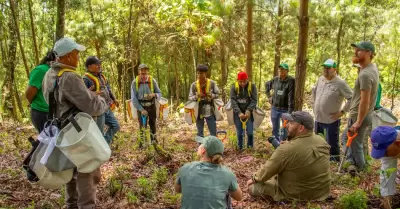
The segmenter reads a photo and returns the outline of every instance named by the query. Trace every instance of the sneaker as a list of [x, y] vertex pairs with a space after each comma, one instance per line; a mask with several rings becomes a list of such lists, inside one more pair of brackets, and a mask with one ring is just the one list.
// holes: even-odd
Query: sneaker
[[357, 167], [354, 165], [350, 165], [347, 169], [348, 173], [349, 173], [354, 176], [355, 175], [357, 171]]

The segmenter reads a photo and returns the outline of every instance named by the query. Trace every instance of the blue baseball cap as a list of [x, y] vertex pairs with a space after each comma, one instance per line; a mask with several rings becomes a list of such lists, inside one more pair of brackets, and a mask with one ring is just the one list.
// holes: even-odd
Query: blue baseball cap
[[380, 126], [376, 128], [371, 132], [371, 141], [372, 147], [371, 156], [376, 159], [379, 159], [385, 156], [387, 148], [396, 140], [398, 134], [395, 128], [388, 126]]

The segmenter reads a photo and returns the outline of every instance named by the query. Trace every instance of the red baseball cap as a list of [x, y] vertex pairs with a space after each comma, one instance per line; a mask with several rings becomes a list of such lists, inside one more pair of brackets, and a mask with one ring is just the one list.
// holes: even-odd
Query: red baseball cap
[[241, 70], [238, 74], [237, 80], [247, 80], [248, 78], [248, 76], [246, 72], [242, 71]]

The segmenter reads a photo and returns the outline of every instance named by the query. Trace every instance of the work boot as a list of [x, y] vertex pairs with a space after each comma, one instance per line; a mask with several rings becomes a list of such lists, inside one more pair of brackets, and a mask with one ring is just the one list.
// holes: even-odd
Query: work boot
[[350, 165], [347, 169], [348, 173], [352, 176], [356, 176], [355, 175], [357, 172], [357, 167], [354, 165]]

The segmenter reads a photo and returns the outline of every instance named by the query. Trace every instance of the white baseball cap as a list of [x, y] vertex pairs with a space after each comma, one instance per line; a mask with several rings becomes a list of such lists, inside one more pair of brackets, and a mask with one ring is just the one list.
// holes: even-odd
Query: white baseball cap
[[54, 50], [56, 53], [57, 57], [60, 57], [65, 55], [71, 52], [75, 49], [79, 51], [85, 51], [86, 47], [77, 43], [72, 39], [67, 37], [65, 37], [60, 39], [55, 43], [53, 51]]

